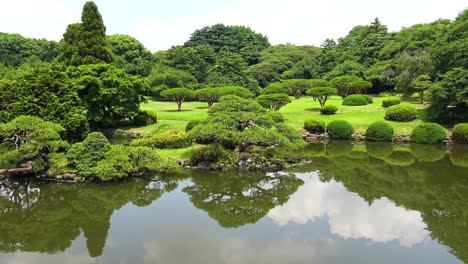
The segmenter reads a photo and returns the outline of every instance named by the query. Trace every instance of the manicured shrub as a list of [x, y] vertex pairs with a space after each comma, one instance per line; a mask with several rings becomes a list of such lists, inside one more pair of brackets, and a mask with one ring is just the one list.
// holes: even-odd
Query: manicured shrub
[[195, 126], [201, 123], [201, 121], [199, 120], [190, 120], [187, 124], [185, 128], [185, 131], [188, 132], [192, 130]]
[[277, 94], [266, 94], [258, 96], [257, 99], [258, 103], [264, 107], [265, 108], [272, 110], [277, 111], [282, 107], [286, 105], [291, 102], [291, 101], [288, 94], [283, 93], [279, 93]]
[[154, 135], [150, 137], [143, 138], [132, 141], [131, 146], [147, 146], [155, 148], [166, 149], [173, 149], [182, 148], [190, 146], [192, 142], [187, 137], [185, 133], [177, 130], [166, 130]]
[[367, 100], [368, 104], [372, 104], [373, 102], [373, 98], [370, 96], [366, 94], [361, 95]]
[[385, 98], [382, 102], [382, 106], [385, 108], [395, 105], [397, 105], [401, 103], [401, 99], [398, 97], [387, 97], [389, 98]]
[[141, 111], [138, 115], [134, 117], [133, 122], [134, 125], [141, 126], [149, 125], [157, 123], [157, 114], [153, 112], [149, 111]]
[[406, 104], [401, 104], [399, 105], [394, 105], [387, 108], [385, 115], [385, 119], [393, 121], [404, 122], [412, 121], [412, 120], [416, 119], [416, 109], [414, 106]]
[[275, 111], [268, 111], [266, 115], [272, 119], [275, 123], [284, 123], [285, 119], [283, 114], [279, 112]]
[[468, 123], [461, 123], [454, 126], [452, 132], [452, 138], [454, 141], [468, 143]]
[[412, 142], [417, 143], [428, 144], [432, 144], [440, 142], [445, 139], [446, 139], [446, 132], [445, 128], [438, 124], [434, 123], [427, 123], [418, 126], [414, 128], [410, 136]]
[[354, 130], [352, 126], [348, 121], [342, 120], [334, 120], [329, 123], [327, 127], [327, 131], [331, 138], [334, 139], [351, 139], [354, 132]]
[[320, 134], [324, 133], [326, 128], [326, 125], [324, 121], [320, 119], [308, 119], [304, 121], [304, 129], [311, 133]]
[[378, 142], [387, 141], [392, 141], [394, 132], [394, 130], [392, 126], [386, 122], [382, 121], [378, 121], [373, 123], [367, 128], [366, 133], [366, 140], [373, 141], [380, 141]]
[[327, 105], [323, 106], [320, 110], [321, 114], [324, 115], [333, 115], [337, 112], [338, 108], [334, 105]]
[[347, 95], [349, 96], [345, 97], [342, 103], [343, 105], [352, 106], [359, 106], [366, 105], [368, 104], [368, 100], [361, 94], [354, 94], [350, 95]]

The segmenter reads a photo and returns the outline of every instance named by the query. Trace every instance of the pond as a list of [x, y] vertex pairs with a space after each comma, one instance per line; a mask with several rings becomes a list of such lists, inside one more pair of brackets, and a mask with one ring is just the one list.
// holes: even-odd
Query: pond
[[388, 144], [352, 144], [348, 142], [333, 142], [328, 145], [310, 145], [305, 152], [313, 158], [313, 163], [308, 166], [277, 173], [216, 172], [188, 172], [184, 175], [139, 178], [123, 182], [102, 185], [92, 184], [53, 184], [24, 179], [0, 181], [0, 263], [237, 263], [468, 263], [468, 148], [464, 146], [443, 147], [439, 146], [396, 146]]

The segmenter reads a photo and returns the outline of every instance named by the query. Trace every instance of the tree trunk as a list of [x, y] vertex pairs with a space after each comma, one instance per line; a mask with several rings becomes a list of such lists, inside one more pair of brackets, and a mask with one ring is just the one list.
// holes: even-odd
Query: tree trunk
[[181, 106], [182, 102], [177, 102], [178, 110], [179, 111], [181, 111]]

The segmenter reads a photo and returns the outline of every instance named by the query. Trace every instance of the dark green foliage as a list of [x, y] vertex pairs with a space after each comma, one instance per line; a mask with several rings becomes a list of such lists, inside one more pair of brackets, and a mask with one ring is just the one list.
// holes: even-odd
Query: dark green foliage
[[343, 105], [352, 106], [359, 106], [366, 105], [368, 104], [368, 100], [361, 94], [353, 94], [345, 97], [342, 103]]
[[311, 133], [320, 134], [324, 133], [326, 129], [326, 125], [324, 121], [320, 119], [308, 119], [304, 121], [304, 129]]
[[43, 39], [26, 38], [18, 34], [9, 34], [0, 32], [0, 64], [16, 67], [24, 63], [43, 62], [52, 62], [58, 54], [58, 43], [54, 41], [50, 41]]
[[241, 54], [243, 59], [249, 64], [253, 64], [258, 63], [261, 51], [270, 46], [267, 37], [255, 32], [248, 27], [240, 26], [226, 26], [222, 24], [216, 24], [216, 25], [205, 27], [194, 32], [184, 46], [189, 47], [193, 47], [203, 45], [207, 45], [213, 48], [216, 53], [224, 50]]
[[95, 3], [91, 1], [84, 4], [81, 19], [82, 23], [76, 24], [70, 24], [64, 34], [64, 41], [61, 47], [60, 53], [58, 60], [64, 64], [76, 66], [86, 64], [110, 63], [114, 60], [111, 48], [105, 34], [106, 29], [103, 22], [102, 17]]
[[321, 114], [324, 115], [333, 115], [337, 112], [338, 108], [337, 106], [333, 105], [326, 105], [320, 108], [320, 110]]
[[411, 141], [415, 143], [430, 144], [441, 142], [441, 141], [446, 139], [446, 132], [445, 128], [438, 124], [434, 123], [425, 123], [414, 128], [411, 134]]
[[69, 67], [68, 74], [71, 79], [75, 80], [79, 88], [77, 93], [87, 108], [87, 119], [95, 126], [113, 126], [126, 119], [131, 119], [140, 112], [140, 103], [146, 101], [142, 94], [147, 88], [143, 79], [137, 76], [131, 76], [123, 70], [119, 69], [112, 65], [106, 64], [94, 64], [90, 65], [82, 65], [78, 67]]
[[327, 132], [332, 139], [351, 139], [354, 132], [354, 130], [352, 126], [348, 121], [342, 120], [335, 120], [330, 122], [327, 126]]
[[388, 107], [385, 113], [385, 119], [393, 121], [404, 122], [412, 121], [412, 120], [416, 119], [416, 110], [414, 106], [407, 104], [398, 104], [400, 105], [395, 105]]
[[412, 144], [411, 143], [410, 148], [412, 155], [420, 161], [429, 162], [435, 162], [440, 160], [444, 158], [447, 152], [445, 148], [441, 147], [440, 145], [420, 144]]
[[339, 76], [341, 77], [336, 77], [331, 80], [330, 81], [330, 85], [331, 85], [336, 88], [337, 88], [338, 95], [339, 95], [344, 98], [348, 95], [357, 92], [349, 85], [352, 83], [364, 81], [360, 78], [355, 76]]
[[157, 120], [157, 115], [155, 112], [149, 111], [141, 111], [140, 113], [133, 118], [133, 124], [139, 126], [145, 126], [147, 125], [156, 124], [158, 119]]
[[430, 76], [426, 75], [419, 75], [413, 82], [413, 84], [414, 90], [418, 91], [420, 94], [420, 103], [422, 104], [424, 100], [424, 91], [428, 89], [432, 86], [432, 82]]
[[366, 131], [366, 140], [371, 141], [385, 142], [386, 141], [392, 141], [394, 132], [394, 130], [392, 126], [386, 122], [382, 121], [378, 121], [369, 125], [369, 126]]
[[330, 87], [315, 87], [306, 91], [306, 95], [310, 96], [316, 100], [318, 100], [320, 104], [321, 107], [323, 107], [328, 99], [333, 95], [334, 95], [337, 93], [337, 89]]
[[110, 144], [106, 137], [101, 133], [97, 132], [93, 132], [87, 136], [85, 140], [81, 143], [77, 143], [71, 146], [67, 153], [67, 157], [72, 165], [76, 168], [76, 170], [81, 177], [92, 177], [94, 174], [94, 168], [100, 160], [104, 159], [106, 154], [111, 148]]
[[400, 104], [401, 103], [401, 99], [398, 97], [387, 97], [389, 98], [385, 98], [382, 102], [382, 106], [386, 108], [391, 106]]
[[468, 143], [468, 123], [461, 123], [454, 126], [452, 132], [452, 138], [454, 141]]
[[175, 101], [178, 107], [177, 111], [181, 111], [181, 106], [184, 101], [193, 98], [195, 95], [194, 91], [186, 88], [175, 88], [167, 90], [161, 92], [161, 96], [172, 100]]
[[166, 149], [175, 149], [189, 147], [192, 143], [187, 137], [185, 133], [177, 130], [167, 130], [165, 131], [161, 131], [156, 134], [151, 136], [138, 139], [132, 141], [131, 146], [146, 146], [155, 148]]
[[[465, 68], [455, 68], [440, 76], [443, 77], [441, 81], [432, 85], [429, 91], [429, 101], [431, 104], [428, 110], [430, 117], [435, 119], [441, 117], [447, 116], [451, 113], [455, 114], [460, 113], [461, 119], [466, 118], [466, 111], [468, 111], [468, 70]], [[449, 107], [453, 107], [450, 110]]]
[[62, 125], [66, 130], [65, 138], [69, 140], [82, 140], [89, 131], [89, 127], [86, 115], [86, 109], [82, 100], [77, 92], [78, 88], [75, 82], [66, 75], [65, 68], [59, 65], [39, 64], [32, 67], [24, 67], [21, 72], [21, 77], [18, 81], [12, 80], [0, 80], [0, 111], [9, 112], [3, 117], [7, 120], [22, 115], [32, 115], [37, 116], [45, 120], [56, 122]]
[[258, 100], [259, 104], [268, 109], [272, 110], [277, 111], [282, 107], [287, 104], [291, 102], [291, 101], [288, 95], [283, 93], [284, 94], [278, 93], [280, 94], [269, 94], [261, 95], [257, 98], [257, 102]]
[[195, 126], [201, 123], [201, 120], [190, 120], [187, 124], [185, 128], [185, 131], [188, 132], [192, 130]]
[[189, 87], [197, 84], [196, 78], [188, 72], [178, 69], [170, 67], [155, 66], [152, 70], [149, 76], [148, 75], [148, 80], [149, 84], [152, 88], [154, 95], [159, 96], [159, 93], [166, 88]]
[[299, 99], [304, 93], [307, 89], [311, 88], [311, 85], [310, 80], [300, 79], [289, 79], [291, 80], [286, 80], [282, 82], [282, 85], [287, 88], [290, 92], [295, 98], [295, 99]]
[[285, 94], [292, 95], [292, 93], [289, 87], [285, 86], [282, 82], [273, 82], [275, 83], [271, 83], [266, 87], [262, 90], [262, 94], [276, 94], [283, 93]]
[[108, 40], [115, 58], [114, 64], [119, 68], [124, 69], [128, 73], [134, 75], [148, 76], [151, 71], [152, 67], [154, 63], [154, 59], [152, 53], [144, 47], [142, 43], [136, 39], [127, 35], [115, 34], [108, 37]]
[[0, 148], [6, 148], [6, 152], [2, 154], [2, 159], [11, 164], [19, 165], [20, 162], [27, 161], [33, 161], [33, 170], [38, 171], [43, 171], [51, 167], [50, 160], [50, 155], [57, 152], [63, 151], [69, 145], [62, 140], [60, 134], [65, 130], [59, 124], [45, 121], [37, 117], [29, 116], [20, 116], [7, 123], [0, 124]]
[[351, 142], [349, 141], [330, 141], [326, 146], [326, 152], [327, 156], [336, 157], [349, 155], [353, 150], [353, 146]]

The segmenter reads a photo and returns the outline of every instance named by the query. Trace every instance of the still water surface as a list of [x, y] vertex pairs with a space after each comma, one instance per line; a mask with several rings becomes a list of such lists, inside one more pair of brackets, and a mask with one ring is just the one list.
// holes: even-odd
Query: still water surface
[[0, 263], [199, 263], [461, 263], [468, 262], [468, 147], [458, 146], [448, 149], [438, 146], [423, 146], [399, 147], [386, 144], [353, 145], [348, 142], [335, 142], [330, 145], [312, 145], [307, 148], [307, 155], [314, 156], [314, 162], [309, 166], [279, 173], [199, 172], [187, 172], [187, 175], [134, 180], [104, 185], [82, 184], [74, 185], [43, 183], [32, 180], [12, 180], [0, 182]]

